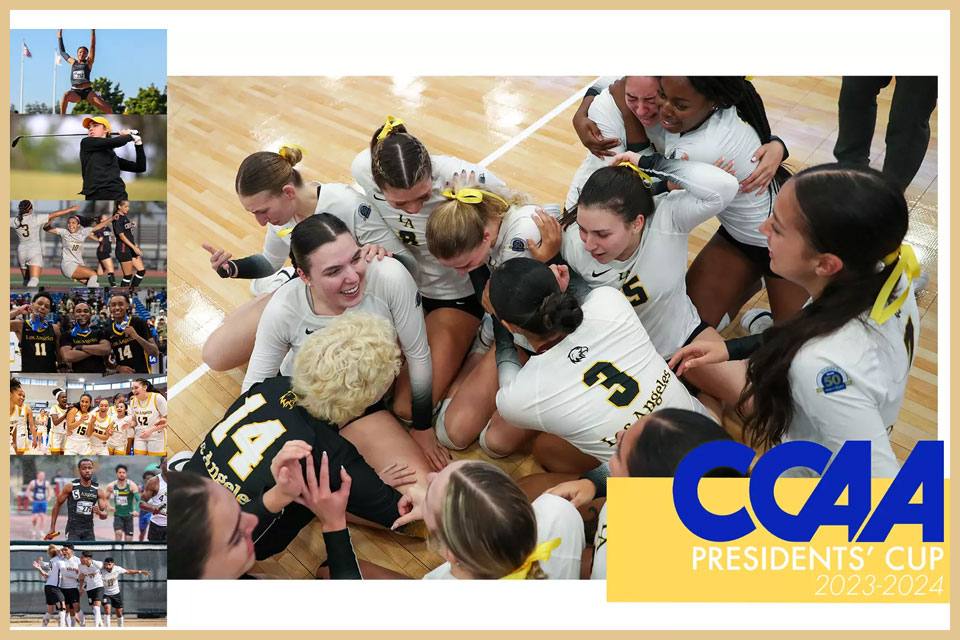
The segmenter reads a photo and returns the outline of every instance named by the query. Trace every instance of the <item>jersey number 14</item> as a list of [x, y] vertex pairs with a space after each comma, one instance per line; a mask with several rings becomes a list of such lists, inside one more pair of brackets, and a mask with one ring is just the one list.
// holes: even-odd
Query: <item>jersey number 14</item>
[[[237, 448], [237, 452], [229, 460], [228, 464], [241, 480], [245, 480], [256, 466], [263, 460], [263, 452], [279, 437], [286, 431], [280, 420], [270, 420], [242, 425], [232, 433], [231, 437]], [[264, 405], [266, 401], [262, 394], [257, 394], [246, 399], [243, 405], [224, 419], [211, 433], [214, 444], [218, 446], [236, 425], [254, 411]]]

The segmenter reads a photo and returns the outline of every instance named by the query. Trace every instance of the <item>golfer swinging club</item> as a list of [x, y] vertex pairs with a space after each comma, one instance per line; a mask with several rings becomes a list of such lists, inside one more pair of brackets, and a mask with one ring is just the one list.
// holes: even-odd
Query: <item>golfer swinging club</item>
[[95, 29], [91, 29], [91, 41], [89, 49], [82, 46], [78, 48], [76, 58], [69, 56], [65, 51], [62, 35], [62, 29], [58, 30], [59, 55], [71, 65], [71, 89], [64, 93], [61, 103], [60, 113], [65, 116], [68, 103], [78, 103], [85, 100], [99, 109], [105, 114], [113, 114], [111, 106], [99, 95], [92, 89], [91, 70], [94, 62], [95, 50]]
[[[80, 153], [83, 187], [80, 193], [85, 195], [86, 200], [129, 200], [125, 185], [120, 176], [120, 171], [142, 173], [146, 171], [146, 159], [141, 139], [136, 130], [121, 130], [117, 136], [111, 136], [110, 125], [104, 117], [97, 116], [84, 118], [83, 125], [88, 131], [87, 137], [81, 140]], [[132, 141], [135, 143], [136, 161], [117, 157], [114, 150]]]

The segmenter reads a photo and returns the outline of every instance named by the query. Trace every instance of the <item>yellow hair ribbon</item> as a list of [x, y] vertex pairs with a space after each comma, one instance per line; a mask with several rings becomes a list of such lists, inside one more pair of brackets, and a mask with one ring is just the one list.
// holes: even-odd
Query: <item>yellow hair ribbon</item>
[[286, 156], [286, 147], [295, 148], [301, 151], [302, 155], [307, 155], [307, 151], [303, 148], [296, 144], [292, 143], [282, 143], [278, 152], [278, 155], [285, 158]]
[[549, 559], [553, 550], [555, 550], [561, 543], [561, 538], [558, 538], [538, 544], [520, 567], [508, 575], [500, 579], [507, 580], [525, 580], [533, 562], [537, 561], [542, 562]]
[[445, 190], [441, 195], [447, 198], [469, 204], [477, 204], [482, 202], [484, 194], [502, 202], [505, 206], [510, 207], [509, 203], [501, 197], [491, 192], [473, 188], [467, 188], [461, 189], [455, 194], [449, 189]]
[[393, 128], [404, 124], [404, 120], [388, 115], [386, 118], [385, 123], [381, 131], [377, 137], [378, 142], [383, 140], [389, 135]]
[[644, 184], [647, 188], [651, 187], [653, 181], [652, 181], [651, 177], [635, 165], [629, 162], [622, 162], [617, 166], [627, 167], [638, 174], [642, 179]]
[[291, 228], [289, 229], [283, 229], [277, 232], [278, 237], [282, 238], [292, 233], [293, 229]]
[[902, 274], [907, 276], [908, 284], [921, 274], [921, 269], [912, 246], [904, 244], [898, 250], [891, 253], [883, 259], [883, 263], [888, 266], [896, 262], [896, 265], [881, 289], [873, 306], [870, 317], [879, 324], [882, 324], [891, 318], [902, 306], [911, 293], [909, 285], [890, 305], [886, 304]]
[[747, 81], [752, 82], [754, 78], [754, 76], [746, 76], [743, 78]]

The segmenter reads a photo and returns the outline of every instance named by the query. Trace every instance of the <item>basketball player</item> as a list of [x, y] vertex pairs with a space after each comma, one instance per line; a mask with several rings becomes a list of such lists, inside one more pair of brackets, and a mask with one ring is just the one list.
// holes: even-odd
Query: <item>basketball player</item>
[[132, 395], [130, 401], [130, 411], [134, 419], [134, 427], [135, 431], [133, 449], [134, 455], [153, 455], [157, 456], [166, 454], [167, 402], [163, 395], [158, 392], [149, 381], [144, 378], [137, 378], [131, 383]]
[[119, 577], [123, 575], [142, 575], [147, 577], [151, 575], [150, 571], [124, 568], [116, 565], [112, 557], [105, 557], [102, 564], [101, 572], [104, 585], [103, 602], [105, 609], [104, 627], [111, 627], [111, 613], [115, 610], [117, 617], [117, 627], [124, 627], [123, 612], [123, 604]]
[[94, 415], [92, 409], [92, 397], [87, 393], [83, 393], [78, 401], [68, 410], [66, 419], [67, 435], [65, 446], [65, 455], [90, 455], [92, 449], [90, 439], [93, 427]]
[[137, 484], [127, 479], [127, 466], [119, 463], [115, 468], [116, 480], [109, 483], [105, 489], [105, 494], [108, 501], [112, 496], [115, 502], [113, 527], [117, 541], [132, 541], [134, 532], [133, 520], [139, 516], [137, 506], [140, 500], [140, 491]]
[[51, 484], [46, 481], [45, 472], [39, 471], [34, 479], [28, 484], [27, 491], [28, 496], [32, 503], [31, 510], [31, 538], [42, 538], [47, 514], [48, 507], [47, 502], [55, 493]]
[[49, 221], [78, 210], [79, 206], [75, 205], [63, 210], [59, 210], [49, 214], [42, 214], [34, 213], [33, 204], [28, 200], [20, 200], [18, 207], [18, 215], [11, 218], [10, 225], [16, 232], [18, 240], [17, 254], [24, 286], [31, 287], [38, 287], [43, 267], [43, 260], [40, 231]]
[[67, 626], [65, 598], [61, 586], [60, 566], [61, 556], [61, 550], [52, 544], [47, 548], [48, 563], [40, 557], [32, 563], [45, 580], [44, 591], [46, 606], [46, 611], [42, 621], [42, 627], [47, 627], [55, 610], [58, 616], [58, 626], [63, 627]]
[[62, 336], [60, 351], [60, 361], [69, 365], [72, 373], [90, 373], [103, 375], [106, 371], [105, 358], [110, 355], [111, 347], [109, 340], [103, 335], [101, 328], [91, 326], [91, 311], [89, 303], [80, 300], [74, 307], [73, 312], [75, 324], [70, 333]]
[[113, 432], [107, 441], [107, 445], [110, 455], [127, 455], [132, 453], [135, 436], [134, 423], [134, 417], [128, 414], [127, 403], [123, 400], [115, 400], [115, 404], [111, 408], [114, 419], [115, 427]]
[[30, 444], [35, 439], [36, 429], [31, 408], [25, 402], [25, 394], [19, 381], [15, 378], [11, 378], [10, 405], [11, 403], [10, 422], [11, 454], [22, 455], [30, 449]]
[[109, 225], [112, 219], [108, 219], [91, 226], [85, 226], [79, 215], [74, 215], [69, 216], [66, 229], [52, 227], [50, 221], [42, 228], [46, 231], [59, 236], [61, 243], [61, 274], [67, 279], [85, 283], [87, 287], [98, 287], [97, 275], [96, 271], [87, 267], [83, 263], [82, 249], [85, 239], [93, 233]]
[[153, 340], [151, 330], [144, 319], [131, 315], [129, 298], [124, 294], [113, 293], [108, 304], [112, 321], [105, 331], [112, 348], [114, 358], [117, 364], [117, 373], [136, 373], [145, 374], [150, 373], [149, 356], [157, 357], [160, 350]]
[[67, 435], [66, 416], [70, 407], [67, 403], [68, 396], [65, 390], [58, 388], [52, 392], [56, 399], [56, 403], [53, 407], [50, 415], [52, 424], [50, 435], [49, 450], [51, 455], [63, 455]]
[[140, 507], [141, 511], [148, 511], [152, 514], [146, 540], [153, 542], [165, 542], [167, 538], [167, 477], [166, 454], [160, 458], [160, 473], [147, 481], [141, 496]]
[[[47, 323], [47, 317], [54, 307], [51, 296], [43, 291], [33, 295], [32, 304], [22, 306], [11, 311], [10, 330], [17, 335], [21, 356], [21, 370], [26, 373], [56, 373], [58, 369], [58, 347], [61, 338], [59, 325], [53, 322]], [[22, 319], [17, 318], [21, 315], [26, 316]]]
[[108, 399], [104, 398], [98, 402], [98, 408], [93, 414], [93, 420], [90, 431], [90, 455], [109, 455], [109, 450], [107, 444], [108, 440], [115, 430], [115, 424], [114, 419], [110, 412], [110, 405]]
[[93, 555], [91, 551], [86, 550], [82, 552], [78, 570], [80, 578], [79, 589], [81, 593], [86, 589], [88, 602], [94, 612], [94, 627], [103, 626], [102, 614], [101, 610], [102, 606], [104, 585], [102, 573], [103, 563], [93, 560]]
[[45, 539], [51, 539], [57, 534], [56, 525], [62, 505], [67, 504], [67, 523], [66, 530], [67, 540], [88, 541], [95, 541], [93, 521], [94, 514], [102, 520], [107, 518], [109, 504], [106, 498], [105, 491], [92, 481], [94, 465], [90, 459], [82, 458], [77, 465], [80, 477], [72, 481], [70, 491], [62, 491], [58, 496], [52, 511], [50, 529]]

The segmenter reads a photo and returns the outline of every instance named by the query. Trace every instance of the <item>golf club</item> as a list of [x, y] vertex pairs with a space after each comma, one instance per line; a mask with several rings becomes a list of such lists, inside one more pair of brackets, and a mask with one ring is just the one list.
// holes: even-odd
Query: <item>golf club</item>
[[31, 134], [18, 136], [14, 138], [11, 144], [11, 147], [15, 147], [22, 138], [43, 137], [63, 137], [86, 136], [89, 134], [87, 133], [72, 133], [70, 134]]

